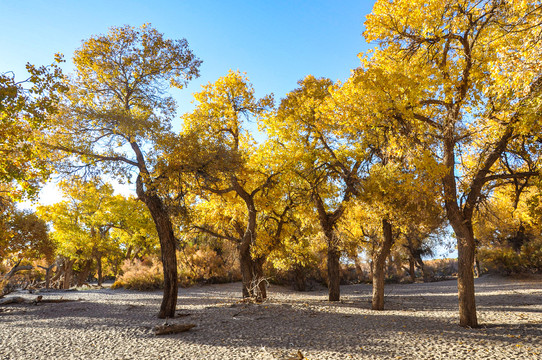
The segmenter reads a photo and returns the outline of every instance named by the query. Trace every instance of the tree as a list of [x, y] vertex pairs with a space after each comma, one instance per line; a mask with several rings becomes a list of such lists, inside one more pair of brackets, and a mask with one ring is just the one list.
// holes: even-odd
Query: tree
[[[271, 106], [273, 101], [272, 96], [266, 96], [260, 99], [255, 98], [253, 89], [245, 76], [238, 72], [229, 71], [227, 75], [218, 79], [215, 83], [204, 86], [201, 92], [194, 94], [195, 99], [198, 103], [196, 109], [183, 117], [184, 125], [182, 136], [193, 141], [191, 153], [195, 156], [182, 162], [177, 155], [177, 171], [189, 171], [194, 174], [197, 187], [201, 193], [199, 197], [194, 199], [197, 206], [205, 209], [198, 217], [201, 221], [196, 221], [196, 229], [218, 238], [234, 242], [238, 246], [243, 284], [243, 297], [266, 298], [266, 286], [263, 275], [263, 265], [267, 254], [255, 254], [254, 249], [258, 241], [260, 216], [265, 197], [274, 184], [278, 175], [277, 169], [269, 164], [269, 154], [264, 145], [256, 146], [251, 135], [244, 127], [244, 121], [259, 116]], [[187, 153], [181, 149], [180, 153]], [[216, 218], [209, 215], [215, 214]]]
[[493, 197], [481, 203], [473, 218], [474, 235], [479, 246], [476, 258], [478, 266], [485, 269], [496, 270], [508, 273], [517, 273], [531, 271], [539, 271], [542, 267], [542, 262], [540, 256], [542, 245], [540, 215], [539, 211], [540, 189], [534, 186], [536, 182], [532, 182], [531, 186], [521, 188], [520, 194], [513, 182], [495, 189]]
[[337, 226], [347, 207], [349, 201], [356, 192], [363, 160], [356, 156], [348, 142], [341, 138], [331, 117], [323, 108], [330, 95], [330, 88], [334, 85], [330, 79], [318, 79], [310, 75], [299, 81], [300, 87], [291, 92], [282, 101], [277, 111], [266, 119], [265, 127], [273, 140], [277, 143], [276, 148], [284, 157], [289, 159], [289, 171], [303, 183], [305, 195], [313, 204], [313, 215], [318, 221], [327, 243], [327, 264], [329, 295], [329, 301], [340, 301], [340, 258], [341, 252], [340, 241], [337, 231]]
[[[71, 274], [70, 264], [77, 267], [77, 285], [81, 286], [93, 271], [97, 272], [98, 286], [103, 282], [104, 257], [116, 266], [123, 260], [142, 253], [152, 252], [154, 247], [155, 229], [149, 217], [148, 210], [138, 201], [132, 197], [127, 198], [121, 195], [114, 195], [112, 186], [97, 179], [85, 181], [75, 178], [59, 183], [65, 200], [51, 205], [37, 207], [41, 217], [51, 223], [54, 230], [51, 235], [57, 244], [57, 253], [63, 258], [64, 270]], [[66, 280], [65, 287], [71, 286], [71, 280]]]
[[378, 69], [382, 98], [388, 98], [387, 106], [378, 109], [404, 129], [400, 135], [424, 142], [434, 158], [444, 169], [441, 188], [443, 192], [447, 217], [457, 237], [459, 269], [458, 278], [460, 326], [477, 327], [473, 269], [475, 246], [472, 220], [475, 209], [482, 197], [490, 195], [492, 190], [503, 181], [537, 174], [540, 144], [537, 139], [540, 129], [542, 81], [539, 70], [539, 56], [541, 49], [539, 30], [542, 8], [540, 1], [507, 2], [500, 0], [439, 1], [433, 0], [403, 1], [380, 0], [376, 4], [366, 23], [365, 38], [369, 41], [376, 41], [381, 45], [365, 63], [366, 67]]
[[49, 141], [51, 147], [64, 153], [66, 158], [60, 160], [68, 165], [63, 170], [70, 171], [98, 169], [113, 175], [130, 178], [131, 174], [136, 174], [136, 194], [148, 207], [156, 227], [160, 241], [161, 257], [164, 269], [164, 294], [158, 317], [174, 317], [178, 292], [176, 255], [175, 250], [177, 241], [174, 236], [172, 224], [166, 202], [167, 195], [160, 191], [165, 180], [156, 164], [163, 155], [163, 145], [177, 141], [169, 128], [175, 108], [175, 101], [165, 93], [169, 86], [181, 87], [193, 78], [198, 76], [198, 69], [201, 63], [190, 50], [186, 39], [170, 40], [146, 23], [140, 29], [128, 26], [111, 28], [108, 34], [95, 36], [83, 42], [82, 46], [74, 53], [75, 75], [62, 110], [56, 118], [57, 132]]
[[47, 116], [56, 112], [56, 107], [60, 96], [66, 89], [63, 80], [63, 76], [58, 64], [63, 61], [61, 55], [56, 55], [54, 64], [38, 67], [27, 63], [26, 68], [30, 76], [26, 80], [16, 81], [13, 72], [0, 73], [0, 184], [12, 185], [8, 194], [0, 194], [2, 196], [8, 196], [17, 199], [24, 195], [33, 195], [37, 191], [39, 183], [48, 176], [48, 162], [43, 153], [44, 149], [37, 146], [40, 134], [47, 126]]

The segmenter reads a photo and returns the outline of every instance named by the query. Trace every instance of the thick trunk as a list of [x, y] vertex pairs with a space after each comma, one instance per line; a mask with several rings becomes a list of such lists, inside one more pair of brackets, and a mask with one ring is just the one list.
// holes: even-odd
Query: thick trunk
[[63, 267], [62, 272], [63, 270], [63, 275], [62, 288], [65, 289], [69, 289], [71, 286], [71, 284], [73, 276], [73, 265], [75, 261], [75, 260], [64, 259]]
[[302, 292], [306, 291], [306, 284], [305, 269], [300, 265], [295, 265], [294, 270], [293, 268], [294, 284], [294, 289], [298, 291], [302, 291]]
[[373, 286], [372, 309], [375, 310], [384, 310], [384, 289], [385, 271], [384, 271], [386, 260], [391, 250], [393, 244], [392, 225], [385, 219], [382, 220], [383, 238], [383, 243], [381, 248], [376, 254], [373, 264], [374, 267], [373, 272]]
[[337, 246], [337, 238], [336, 240], [333, 227], [333, 223], [329, 221], [329, 216], [322, 216], [321, 213], [320, 220], [321, 226], [327, 242], [327, 273], [328, 295], [329, 301], [340, 301], [340, 252]]
[[261, 258], [253, 259], [250, 253], [250, 247], [246, 246], [240, 246], [240, 262], [242, 278], [242, 293], [244, 298], [253, 298], [259, 301], [266, 299], [267, 295], [267, 284], [264, 277], [263, 270], [263, 263], [265, 262], [265, 258]]
[[87, 280], [90, 274], [91, 269], [92, 265], [92, 261], [93, 260], [89, 259], [84, 261], [81, 270], [77, 276], [77, 286], [82, 286]]
[[142, 197], [150, 212], [156, 227], [159, 239], [161, 252], [161, 258], [163, 266], [164, 280], [164, 292], [159, 314], [158, 318], [173, 318], [175, 315], [178, 292], [178, 277], [177, 268], [176, 245], [176, 240], [174, 236], [172, 223], [168, 213], [161, 199], [156, 194], [146, 194]]
[[362, 268], [361, 263], [359, 256], [356, 256], [354, 262], [355, 260], [355, 266], [357, 275], [357, 279], [360, 283], [364, 281], [365, 280], [365, 276]]
[[260, 300], [263, 300], [267, 298], [267, 282], [265, 279], [263, 269], [263, 265], [265, 261], [265, 257], [261, 257], [259, 258], [254, 260], [254, 270], [255, 278], [257, 279], [258, 289], [259, 294], [256, 294], [258, 295]]
[[475, 299], [474, 274], [474, 258], [475, 252], [474, 239], [468, 226], [464, 224], [451, 224], [456, 234], [458, 246], [458, 286], [459, 308], [460, 326], [475, 328], [478, 327]]
[[[158, 318], [173, 318], [175, 315], [178, 293], [178, 279], [176, 249], [176, 241], [173, 230], [173, 226], [166, 206], [153, 187], [154, 185], [150, 179], [150, 174], [146, 166], [145, 158], [139, 146], [135, 141], [131, 141], [130, 144], [136, 155], [137, 162], [140, 172], [136, 181], [136, 192], [140, 200], [144, 202], [148, 209], [153, 219], [157, 232], [159, 238], [164, 277], [164, 291]], [[144, 182], [143, 178], [147, 178]]]
[[340, 301], [340, 252], [332, 243], [331, 245], [328, 240], [327, 263], [328, 282], [329, 296], [329, 301]]
[[233, 183], [237, 193], [245, 202], [248, 213], [247, 226], [244, 233], [239, 247], [240, 257], [240, 262], [243, 285], [243, 297], [250, 297], [260, 301], [267, 298], [267, 283], [265, 280], [263, 272], [263, 264], [265, 261], [265, 257], [253, 258], [251, 252], [251, 248], [256, 241], [257, 231], [257, 211], [254, 203], [253, 194], [248, 194], [236, 181]]
[[423, 280], [425, 282], [429, 281], [431, 277], [432, 276], [430, 272], [428, 272], [422, 259], [421, 256], [417, 256], [416, 258], [416, 262], [421, 271]]
[[51, 273], [52, 269], [56, 266], [56, 262], [47, 267], [42, 267], [45, 271], [45, 285], [46, 289], [48, 289], [50, 288], [51, 278]]
[[319, 222], [325, 237], [327, 245], [327, 269], [329, 296], [329, 301], [340, 301], [340, 252], [338, 246], [338, 239], [335, 234], [335, 225], [344, 212], [345, 208], [342, 203], [333, 213], [327, 213], [325, 203], [317, 192], [313, 193], [314, 203], [318, 213]]
[[240, 248], [240, 264], [242, 279], [242, 294], [243, 298], [253, 297], [254, 294], [252, 282], [253, 281], [252, 268], [252, 259], [250, 253], [250, 248], [242, 244]]

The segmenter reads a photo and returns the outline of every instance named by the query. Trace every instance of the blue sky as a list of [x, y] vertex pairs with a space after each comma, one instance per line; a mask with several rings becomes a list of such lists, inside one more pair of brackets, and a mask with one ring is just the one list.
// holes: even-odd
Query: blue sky
[[190, 83], [187, 89], [175, 94], [179, 104], [179, 114], [190, 109], [191, 93], [200, 90], [199, 85], [214, 81], [231, 69], [246, 72], [259, 96], [273, 92], [277, 100], [296, 87], [296, 82], [309, 74], [328, 77], [334, 80], [343, 80], [347, 78], [351, 70], [359, 65], [357, 54], [369, 48], [362, 35], [365, 17], [372, 9], [374, 1], [347, 0], [333, 1], [315, 0], [307, 1], [265, 0], [239, 1], [200, 0], [156, 1], [42, 1], [34, 0], [16, 1], [0, 0], [0, 14], [2, 15], [0, 45], [3, 54], [0, 58], [0, 72], [14, 71], [18, 78], [22, 78], [26, 61], [38, 65], [51, 63], [54, 53], [60, 52], [65, 55], [67, 62], [64, 67], [69, 73], [71, 66], [71, 57], [82, 41], [92, 35], [106, 33], [109, 27], [128, 24], [134, 26], [149, 22], [169, 38], [186, 38], [195, 54], [203, 61], [200, 78]]

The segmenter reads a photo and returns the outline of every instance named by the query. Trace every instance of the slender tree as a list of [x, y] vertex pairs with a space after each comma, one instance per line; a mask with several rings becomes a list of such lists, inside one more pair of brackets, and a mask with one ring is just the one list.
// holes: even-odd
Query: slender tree
[[310, 75], [298, 83], [300, 87], [291, 92], [282, 101], [276, 112], [266, 119], [266, 129], [276, 144], [276, 149], [286, 158], [290, 159], [289, 171], [299, 179], [304, 189], [305, 195], [313, 204], [313, 216], [317, 219], [327, 244], [327, 266], [329, 293], [329, 301], [340, 301], [340, 257], [341, 253], [340, 240], [337, 231], [337, 226], [347, 207], [349, 201], [357, 191], [356, 186], [359, 182], [358, 174], [363, 162], [354, 157], [348, 142], [343, 142], [338, 134], [331, 118], [322, 108], [330, 95], [330, 90], [334, 83], [328, 79], [318, 79]]

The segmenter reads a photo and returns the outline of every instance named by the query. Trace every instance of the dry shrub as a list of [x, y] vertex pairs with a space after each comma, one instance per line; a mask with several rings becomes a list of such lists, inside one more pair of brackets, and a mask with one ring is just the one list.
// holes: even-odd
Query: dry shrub
[[122, 275], [118, 277], [112, 287], [113, 288], [118, 288], [123, 287], [127, 289], [142, 290], [155, 290], [163, 287], [164, 280], [163, 273], [162, 264], [157, 257], [152, 256], [141, 260], [136, 259], [132, 260], [125, 260], [121, 267]]
[[186, 287], [199, 283], [221, 283], [237, 281], [241, 279], [237, 258], [234, 253], [230, 254], [222, 249], [221, 255], [214, 249], [206, 245], [198, 246], [186, 247], [178, 253], [179, 264], [178, 267], [180, 286]]
[[444, 258], [446, 259], [436, 259], [424, 261], [425, 267], [426, 272], [429, 273], [434, 280], [442, 280], [458, 276], [457, 275], [458, 269], [458, 263], [457, 259]]
[[542, 237], [531, 241], [521, 247], [519, 252], [514, 251], [511, 247], [483, 248], [478, 251], [478, 255], [481, 265], [483, 271], [495, 271], [505, 275], [527, 273], [533, 273], [542, 272]]

